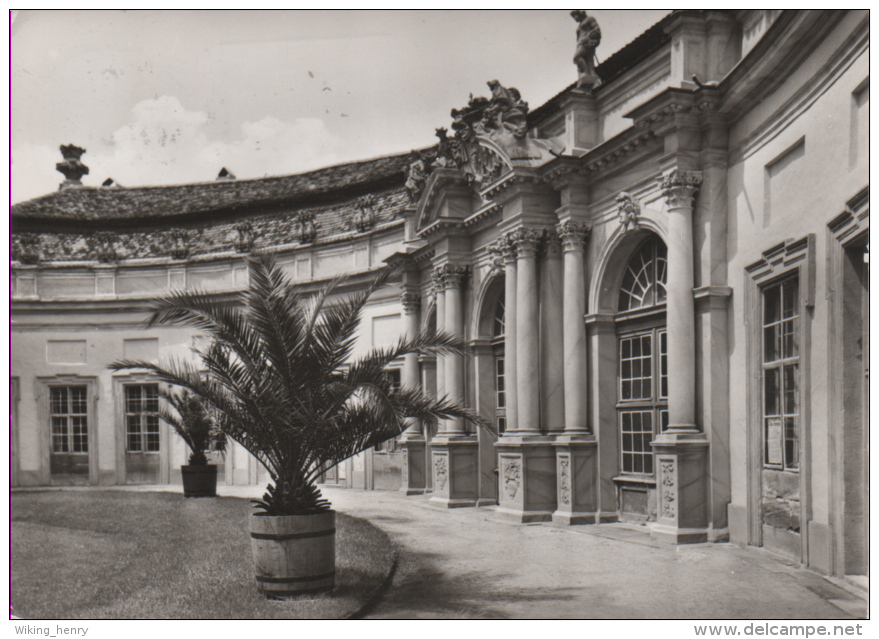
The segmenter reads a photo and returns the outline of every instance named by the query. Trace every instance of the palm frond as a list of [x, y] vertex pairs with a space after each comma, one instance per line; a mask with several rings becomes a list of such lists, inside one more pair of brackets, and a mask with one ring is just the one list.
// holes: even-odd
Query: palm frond
[[[322, 470], [402, 433], [411, 417], [421, 421], [429, 431], [442, 419], [461, 418], [485, 428], [492, 428], [473, 411], [443, 398], [431, 399], [420, 389], [392, 389], [386, 372], [388, 365], [409, 353], [441, 355], [465, 354], [466, 344], [449, 334], [424, 331], [351, 362], [360, 321], [369, 298], [397, 274], [391, 269], [384, 269], [362, 290], [335, 300], [339, 279], [306, 301], [270, 256], [249, 259], [250, 283], [231, 305], [203, 292], [179, 291], [148, 303], [149, 325], [168, 324], [194, 327], [209, 337], [209, 346], [194, 350], [200, 365], [173, 359], [163, 364], [121, 359], [110, 366], [115, 370], [138, 368], [149, 372], [162, 382], [182, 388], [202, 398], [220, 430], [255, 456], [268, 470], [273, 482], [258, 505], [273, 514], [292, 514], [328, 508], [315, 484]], [[168, 412], [166, 422], [181, 426], [179, 417]]]

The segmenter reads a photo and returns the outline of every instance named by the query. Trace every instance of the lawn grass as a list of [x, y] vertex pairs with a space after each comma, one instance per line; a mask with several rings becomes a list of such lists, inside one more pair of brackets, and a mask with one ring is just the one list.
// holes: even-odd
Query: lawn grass
[[336, 586], [334, 591], [280, 601], [268, 600], [256, 591], [249, 536], [249, 516], [252, 508], [247, 500], [231, 498], [186, 499], [179, 494], [114, 491], [48, 491], [11, 494], [11, 604], [14, 614], [26, 619], [50, 619], [71, 618], [206, 619], [210, 618], [299, 619], [343, 618], [357, 611], [378, 588], [391, 568], [393, 550], [387, 535], [368, 522], [338, 513], [336, 523]]

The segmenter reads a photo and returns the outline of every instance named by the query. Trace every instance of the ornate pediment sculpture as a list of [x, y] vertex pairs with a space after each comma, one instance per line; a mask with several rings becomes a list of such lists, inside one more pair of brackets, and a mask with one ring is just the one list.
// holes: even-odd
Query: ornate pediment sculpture
[[437, 129], [436, 134], [439, 139], [436, 166], [457, 168], [463, 171], [470, 183], [479, 186], [490, 183], [499, 177], [517, 161], [540, 161], [548, 158], [554, 146], [550, 141], [529, 137], [527, 119], [529, 107], [515, 87], [506, 88], [495, 79], [487, 83], [491, 91], [491, 98], [471, 96], [466, 107], [452, 110], [451, 137], [445, 128]]

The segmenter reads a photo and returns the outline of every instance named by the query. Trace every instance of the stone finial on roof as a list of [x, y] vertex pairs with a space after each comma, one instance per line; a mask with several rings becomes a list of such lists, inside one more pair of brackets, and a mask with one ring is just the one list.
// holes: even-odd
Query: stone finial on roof
[[81, 177], [89, 173], [89, 168], [80, 161], [81, 156], [85, 153], [85, 149], [72, 145], [61, 145], [60, 150], [63, 157], [63, 161], [56, 163], [56, 170], [62, 173], [66, 178], [64, 182], [59, 186], [59, 190], [72, 187], [77, 187], [82, 186]]
[[577, 83], [577, 87], [590, 88], [600, 84], [600, 79], [595, 70], [595, 51], [601, 40], [601, 31], [597, 21], [584, 10], [573, 10], [570, 15], [578, 22], [577, 33], [577, 45], [573, 61], [577, 66], [579, 75]]
[[237, 179], [235, 175], [229, 171], [224, 167], [220, 171], [216, 179], [218, 181], [229, 181]]

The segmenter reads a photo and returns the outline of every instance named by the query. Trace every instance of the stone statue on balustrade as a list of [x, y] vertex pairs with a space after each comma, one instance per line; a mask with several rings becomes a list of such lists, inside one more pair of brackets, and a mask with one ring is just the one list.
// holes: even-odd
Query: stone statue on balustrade
[[577, 86], [584, 88], [596, 87], [600, 83], [600, 79], [595, 70], [596, 50], [601, 40], [601, 31], [597, 21], [584, 10], [572, 10], [571, 15], [579, 23], [577, 29], [577, 47], [573, 61], [577, 66], [579, 74]]

